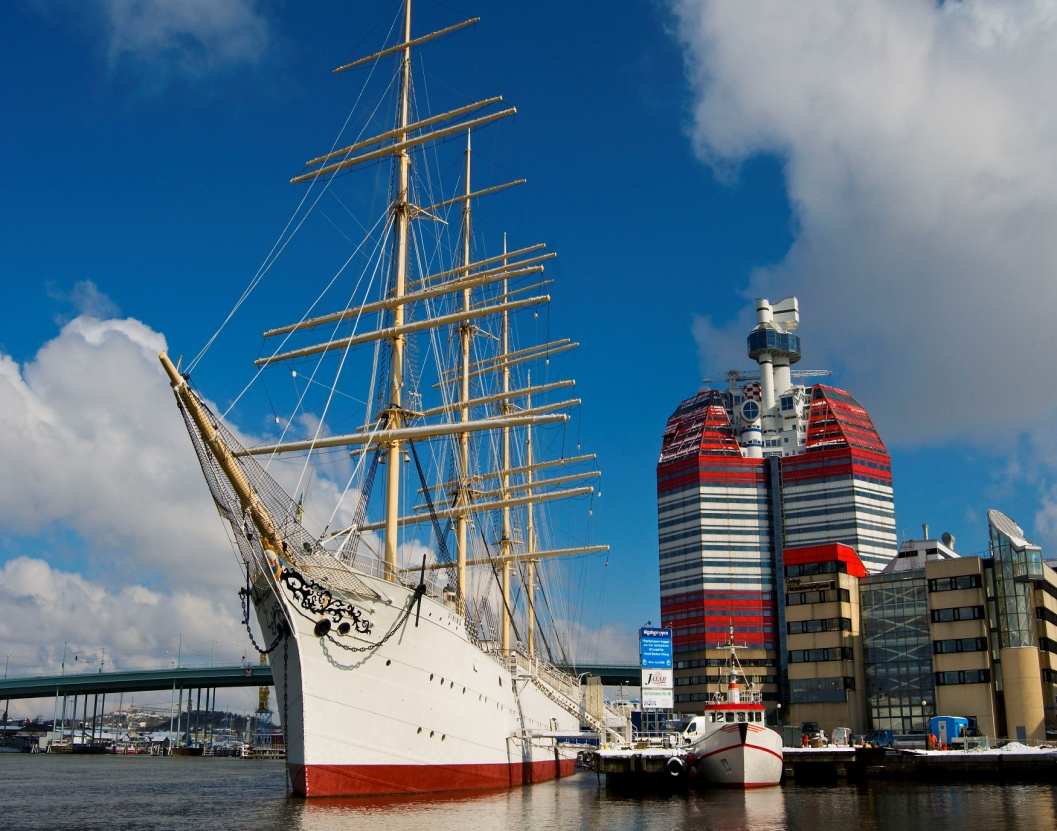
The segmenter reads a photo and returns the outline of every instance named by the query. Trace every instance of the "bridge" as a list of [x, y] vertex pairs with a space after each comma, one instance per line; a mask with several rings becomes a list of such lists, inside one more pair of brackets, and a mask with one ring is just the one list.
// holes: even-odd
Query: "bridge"
[[[190, 667], [84, 673], [1, 679], [0, 684], [0, 702], [9, 700], [47, 698], [62, 695], [76, 696], [96, 694], [215, 688], [273, 686], [273, 675], [269, 665], [240, 664], [229, 666]], [[583, 684], [588, 676], [600, 676], [604, 685], [622, 685], [638, 687], [641, 679], [639, 667], [635, 665], [603, 664], [587, 664], [576, 667], [563, 667], [565, 671], [580, 677]]]
[[78, 696], [96, 694], [232, 687], [256, 687], [273, 685], [272, 671], [268, 666], [239, 664], [232, 666], [191, 667], [121, 671], [0, 679], [0, 701], [52, 697], [58, 695]]

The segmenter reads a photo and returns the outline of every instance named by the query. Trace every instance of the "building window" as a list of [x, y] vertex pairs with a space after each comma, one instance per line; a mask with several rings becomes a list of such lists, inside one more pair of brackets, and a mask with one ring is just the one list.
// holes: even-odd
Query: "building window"
[[988, 647], [986, 638], [965, 638], [961, 639], [938, 640], [933, 642], [933, 652], [936, 654], [943, 654], [967, 652], [977, 652], [986, 651]]
[[788, 651], [789, 663], [814, 663], [834, 661], [851, 661], [855, 658], [851, 647], [835, 647], [821, 649], [799, 650]]
[[801, 621], [792, 621], [787, 624], [788, 634], [808, 634], [826, 631], [846, 631], [850, 632], [852, 628], [850, 619], [842, 617]]
[[1036, 607], [1036, 618], [1057, 626], [1057, 614], [1050, 610], [1044, 607]]
[[983, 683], [990, 683], [990, 674], [988, 669], [981, 669], [979, 670], [967, 670], [959, 671], [939, 672], [935, 674], [936, 682], [937, 685], [953, 685]]
[[786, 605], [791, 606], [838, 601], [846, 603], [850, 603], [850, 593], [848, 589], [835, 589], [837, 590], [800, 592], [790, 593], [786, 595]]
[[947, 622], [984, 619], [983, 606], [967, 606], [932, 610], [931, 617], [932, 622]]
[[981, 587], [981, 579], [979, 574], [971, 574], [942, 578], [932, 579], [928, 581], [929, 591], [934, 592], [979, 588]]
[[791, 703], [830, 703], [846, 701], [846, 690], [855, 690], [854, 679], [847, 677], [833, 677], [817, 679], [794, 679], [790, 681]]
[[785, 574], [787, 578], [824, 574], [841, 573], [847, 573], [847, 566], [846, 562], [830, 560], [830, 561], [807, 563], [795, 565], [789, 565], [785, 567]]

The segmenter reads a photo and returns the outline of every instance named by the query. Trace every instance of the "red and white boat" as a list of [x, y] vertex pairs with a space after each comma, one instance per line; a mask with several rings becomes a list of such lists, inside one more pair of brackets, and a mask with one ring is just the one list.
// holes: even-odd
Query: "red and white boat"
[[729, 643], [730, 648], [727, 689], [705, 706], [703, 715], [694, 717], [681, 734], [682, 741], [691, 745], [685, 761], [704, 782], [734, 788], [753, 788], [779, 785], [783, 771], [782, 739], [778, 733], [765, 725], [765, 710], [760, 691], [752, 685], [741, 686], [745, 676], [737, 659], [732, 628]]
[[[471, 231], [470, 204], [517, 181], [470, 189], [470, 133], [513, 112], [494, 97], [432, 113], [416, 112], [417, 102], [437, 103], [451, 84], [414, 96], [412, 51], [477, 19], [414, 36], [409, 0], [394, 17], [393, 40], [377, 53], [334, 70], [394, 97], [389, 106], [359, 106], [365, 120], [291, 181], [310, 189], [266, 265], [271, 278], [285, 266], [285, 253], [320, 202], [322, 231], [341, 249], [315, 289], [308, 290], [303, 265], [291, 267], [279, 293], [294, 321], [266, 331], [254, 381], [269, 374], [280, 379], [256, 395], [276, 433], [268, 443], [241, 442], [186, 381], [198, 358], [184, 369], [161, 357], [215, 502], [246, 570], [246, 626], [253, 605], [271, 664], [293, 790], [300, 796], [384, 795], [505, 788], [573, 773], [576, 755], [560, 739], [580, 734], [581, 724], [605, 731], [605, 715], [585, 712], [578, 679], [555, 668], [567, 662], [568, 638], [549, 632], [562, 611], [549, 612], [560, 593], [537, 594], [546, 582], [561, 582], [560, 557], [606, 552], [608, 545], [562, 546], [543, 510], [570, 506], [569, 538], [584, 539], [593, 487], [592, 456], [566, 453], [561, 426], [579, 401], [551, 398], [573, 384], [550, 375], [553, 356], [577, 345], [569, 340], [516, 344], [515, 336], [548, 330], [533, 321], [550, 296], [540, 293], [544, 245], [508, 248], [505, 234], [485, 244]], [[533, 455], [533, 432], [550, 427], [550, 458]], [[385, 206], [376, 222], [362, 223], [354, 210]], [[370, 123], [378, 112], [395, 114], [386, 126]], [[389, 181], [389, 191], [370, 196], [370, 186]], [[391, 162], [389, 179], [378, 174], [377, 161]], [[446, 189], [442, 174], [454, 171], [459, 183]], [[366, 180], [344, 174], [366, 166]]]

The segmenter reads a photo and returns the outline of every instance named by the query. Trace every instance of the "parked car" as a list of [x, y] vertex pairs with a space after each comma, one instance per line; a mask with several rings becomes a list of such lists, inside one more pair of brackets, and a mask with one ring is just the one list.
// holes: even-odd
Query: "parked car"
[[801, 731], [802, 741], [805, 739], [804, 744], [815, 746], [824, 746], [829, 743], [825, 733], [816, 721], [810, 722], [803, 722]]
[[848, 747], [852, 746], [852, 731], [846, 727], [835, 727], [830, 733], [830, 744], [835, 746]]
[[885, 747], [890, 748], [894, 747], [894, 733], [890, 730], [873, 730], [864, 738], [864, 746], [871, 747]]

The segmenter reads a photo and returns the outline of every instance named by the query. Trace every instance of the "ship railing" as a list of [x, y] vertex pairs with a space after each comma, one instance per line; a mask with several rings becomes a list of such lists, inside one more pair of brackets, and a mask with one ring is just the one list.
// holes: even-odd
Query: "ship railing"
[[[743, 688], [739, 690], [739, 703], [746, 704], [763, 704], [763, 700], [762, 691], [758, 689], [747, 689]], [[714, 704], [724, 704], [728, 703], [728, 691], [724, 690], [720, 690], [713, 693], [709, 701]]]
[[540, 680], [573, 702], [577, 702], [582, 698], [580, 685], [577, 679], [564, 672], [549, 662], [539, 657], [530, 657], [518, 652], [511, 652], [508, 657], [508, 665], [511, 673], [519, 677], [531, 678]]

